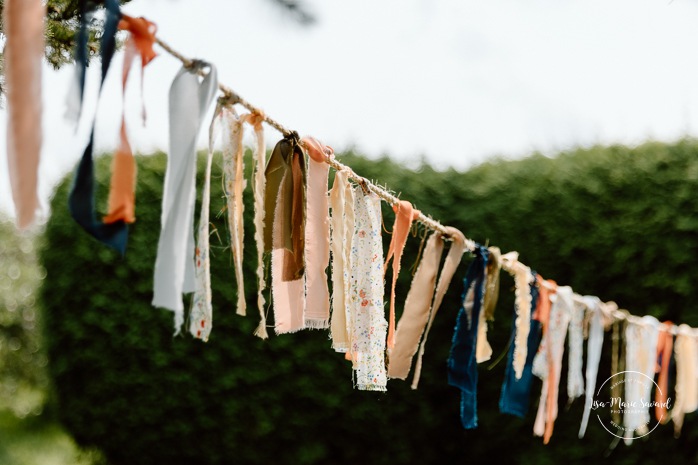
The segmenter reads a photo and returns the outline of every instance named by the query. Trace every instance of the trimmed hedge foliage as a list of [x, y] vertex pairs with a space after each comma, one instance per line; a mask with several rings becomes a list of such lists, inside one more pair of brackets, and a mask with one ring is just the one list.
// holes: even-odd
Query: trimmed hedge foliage
[[[60, 419], [80, 444], [100, 447], [111, 464], [218, 464], [241, 463], [346, 464], [360, 462], [380, 464], [441, 463], [459, 460], [505, 463], [578, 463], [602, 458], [612, 438], [600, 426], [591, 424], [584, 440], [576, 439], [583, 403], [577, 400], [568, 410], [562, 388], [560, 415], [549, 447], [530, 433], [541, 382], [536, 380], [529, 414], [524, 420], [498, 414], [497, 403], [504, 369], [502, 361], [489, 371], [485, 363], [480, 367], [479, 430], [463, 432], [458, 417], [459, 392], [447, 385], [445, 367], [467, 259], [459, 269], [430, 337], [420, 389], [412, 392], [406, 382], [390, 381], [387, 394], [353, 391], [350, 368], [341, 355], [331, 352], [327, 331], [308, 331], [261, 340], [251, 336], [257, 324], [254, 275], [256, 259], [251, 220], [251, 193], [246, 192], [245, 276], [248, 317], [234, 316], [235, 287], [219, 177], [212, 181], [213, 265], [214, 328], [208, 344], [186, 337], [173, 337], [173, 314], [151, 307], [153, 266], [158, 238], [165, 156], [138, 157], [137, 223], [132, 224], [127, 254], [124, 258], [95, 242], [76, 226], [65, 209], [69, 179], [60, 184], [52, 203], [53, 214], [46, 230], [42, 256], [47, 275], [42, 291], [50, 365]], [[691, 304], [698, 272], [692, 263], [698, 243], [698, 146], [690, 140], [671, 145], [652, 143], [633, 149], [616, 146], [573, 151], [552, 159], [538, 155], [519, 161], [493, 161], [463, 173], [452, 170], [439, 172], [426, 165], [411, 171], [388, 159], [367, 160], [348, 153], [342, 158], [360, 173], [399, 190], [420, 209], [464, 231], [470, 238], [520, 252], [522, 260], [545, 276], [631, 310], [698, 326], [698, 314]], [[674, 441], [670, 425], [628, 448], [620, 446], [610, 454], [614, 464], [648, 460], [695, 460], [698, 444], [695, 417], [688, 415], [682, 437]], [[495, 356], [505, 349], [509, 336], [513, 303], [512, 281], [505, 275], [495, 321], [489, 332]], [[420, 241], [409, 239], [396, 299], [404, 303]], [[610, 355], [603, 355], [599, 379], [610, 376]], [[97, 173], [108, 172], [108, 159], [97, 162]], [[384, 208], [385, 223], [389, 229], [393, 214]], [[199, 160], [199, 186], [204, 162]]]

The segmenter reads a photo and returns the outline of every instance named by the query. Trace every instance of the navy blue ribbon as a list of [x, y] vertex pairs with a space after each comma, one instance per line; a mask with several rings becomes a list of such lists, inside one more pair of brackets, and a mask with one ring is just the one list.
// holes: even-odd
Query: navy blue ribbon
[[[128, 235], [128, 225], [122, 221], [106, 224], [97, 219], [94, 196], [95, 187], [93, 153], [95, 122], [93, 121], [89, 142], [77, 167], [68, 202], [69, 209], [72, 217], [84, 230], [101, 242], [117, 250], [123, 255], [125, 253]], [[106, 15], [103, 34], [100, 41], [101, 71], [100, 91], [107, 74], [116, 46], [115, 36], [121, 16], [118, 0], [104, 0]], [[88, 2], [83, 0], [81, 4], [81, 24], [77, 35], [76, 62], [79, 77], [81, 106], [84, 92], [85, 72], [88, 62], [87, 44], [88, 36], [88, 22], [92, 12], [88, 6]]]
[[464, 291], [462, 297], [462, 303], [464, 304], [469, 290], [473, 287], [474, 299], [470, 319], [462, 305], [457, 317], [448, 363], [448, 380], [449, 384], [461, 390], [461, 398], [460, 413], [462, 425], [466, 429], [472, 429], [477, 427], [477, 382], [478, 378], [476, 356], [476, 350], [479, 316], [482, 302], [485, 273], [489, 252], [485, 247], [480, 246], [474, 251], [475, 257], [468, 269], [464, 281]]

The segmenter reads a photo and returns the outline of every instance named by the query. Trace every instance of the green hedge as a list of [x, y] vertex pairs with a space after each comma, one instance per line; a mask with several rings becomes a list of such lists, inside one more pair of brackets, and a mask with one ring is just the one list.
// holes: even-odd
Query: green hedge
[[[356, 463], [394, 464], [516, 460], [522, 463], [578, 463], [603, 457], [611, 436], [591, 424], [585, 440], [576, 439], [583, 402], [578, 401], [567, 411], [563, 388], [560, 415], [549, 447], [530, 434], [540, 383], [536, 381], [530, 414], [523, 420], [498, 414], [497, 404], [504, 366], [480, 367], [479, 430], [463, 432], [458, 417], [459, 393], [446, 385], [446, 362], [466, 264], [461, 266], [430, 337], [420, 389], [412, 392], [406, 382], [390, 381], [387, 394], [353, 391], [349, 364], [331, 350], [327, 332], [307, 331], [262, 341], [252, 336], [259, 318], [255, 315], [255, 284], [250, 277], [245, 284], [249, 317], [234, 316], [235, 284], [224, 218], [215, 214], [224, 207], [218, 176], [212, 181], [212, 220], [224, 242], [212, 237], [215, 255], [212, 264], [214, 327], [209, 343], [172, 335], [172, 313], [150, 307], [165, 158], [162, 154], [138, 158], [137, 222], [132, 227], [125, 259], [97, 243], [75, 225], [65, 209], [69, 179], [59, 185], [52, 203], [53, 214], [47, 226], [42, 256], [47, 275], [42, 291], [51, 372], [60, 419], [80, 444], [100, 447], [111, 464]], [[698, 326], [698, 315], [692, 307], [694, 283], [698, 282], [698, 270], [691, 265], [698, 242], [698, 146], [690, 140], [671, 145], [651, 143], [635, 149], [614, 146], [573, 151], [552, 159], [538, 155], [519, 161], [494, 161], [465, 172], [435, 170], [425, 164], [411, 171], [388, 159], [369, 160], [350, 154], [341, 157], [361, 174], [388, 184], [424, 211], [463, 230], [469, 237], [521, 253], [521, 259], [545, 276], [607, 300], [613, 300], [637, 314], [647, 313]], [[631, 463], [641, 458], [683, 461], [696, 458], [696, 420], [689, 414], [682, 438], [674, 441], [670, 425], [628, 448], [621, 445], [610, 455], [614, 463]], [[490, 339], [496, 355], [506, 347], [511, 323], [513, 282], [506, 276]], [[404, 301], [420, 240], [409, 239], [397, 292], [399, 304]], [[251, 221], [251, 197], [246, 196], [245, 276], [253, 277], [256, 264]], [[606, 353], [599, 376], [605, 379], [610, 370]], [[109, 160], [99, 160], [98, 173], [107, 173]], [[386, 207], [384, 218], [389, 229], [393, 218]]]

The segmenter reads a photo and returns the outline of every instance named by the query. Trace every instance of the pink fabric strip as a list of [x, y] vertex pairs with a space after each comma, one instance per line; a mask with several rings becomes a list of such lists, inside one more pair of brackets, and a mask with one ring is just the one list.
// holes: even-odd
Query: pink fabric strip
[[406, 379], [409, 373], [413, 357], [418, 348], [419, 342], [429, 318], [432, 300], [435, 290], [436, 280], [444, 245], [440, 232], [432, 233], [427, 243], [420, 264], [413, 278], [411, 286], [406, 299], [403, 313], [397, 326], [395, 338], [395, 346], [389, 358], [388, 377], [396, 379]]
[[3, 17], [6, 40], [4, 52], [8, 110], [7, 127], [7, 151], [9, 175], [16, 212], [18, 228], [27, 228], [33, 224], [39, 205], [37, 192], [38, 172], [42, 142], [42, 129], [41, 125], [42, 105], [41, 65], [44, 49], [44, 22], [45, 8], [40, 0], [6, 0], [4, 4]]
[[406, 201], [401, 201], [392, 207], [396, 214], [393, 228], [391, 241], [385, 263], [384, 269], [386, 270], [391, 259], [393, 259], [391, 292], [390, 297], [390, 311], [387, 341], [387, 349], [390, 350], [395, 346], [395, 288], [400, 269], [402, 253], [413, 221], [419, 216], [420, 212], [413, 208], [412, 204]]
[[305, 137], [302, 141], [309, 155], [307, 193], [306, 197], [307, 207], [305, 238], [306, 291], [305, 326], [312, 329], [323, 329], [329, 327], [330, 310], [329, 295], [326, 270], [329, 264], [330, 246], [328, 180], [329, 166], [326, 162], [326, 156], [330, 154], [330, 149], [312, 137]]

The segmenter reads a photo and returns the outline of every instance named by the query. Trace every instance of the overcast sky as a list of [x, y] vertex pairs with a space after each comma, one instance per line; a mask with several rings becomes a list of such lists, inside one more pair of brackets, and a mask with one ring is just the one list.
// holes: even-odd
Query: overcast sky
[[[648, 139], [671, 140], [698, 133], [698, 3], [691, 0], [353, 0], [305, 0], [318, 21], [313, 27], [301, 27], [270, 2], [257, 0], [134, 0], [123, 9], [130, 15], [147, 17], [158, 25], [158, 35], [186, 55], [206, 59], [218, 65], [220, 80], [290, 128], [314, 136], [339, 150], [352, 146], [371, 157], [386, 153], [407, 163], [422, 156], [440, 168], [451, 166], [464, 169], [494, 156], [522, 157], [536, 150], [549, 154], [565, 148], [603, 143], [636, 144]], [[46, 201], [56, 181], [75, 166], [86, 143], [90, 120], [86, 117], [77, 131], [62, 118], [72, 67], [56, 72], [44, 68], [45, 140], [40, 176], [42, 198]], [[163, 51], [146, 69], [144, 86], [148, 121], [141, 127], [138, 70], [134, 70], [126, 97], [129, 132], [134, 150], [143, 154], [168, 147], [167, 97], [170, 83], [181, 64]], [[120, 53], [114, 60], [97, 113], [97, 151], [110, 151], [116, 147], [122, 98], [119, 79], [122, 58]], [[12, 211], [3, 143], [0, 183], [0, 210]], [[92, 66], [88, 80], [88, 117], [94, 112], [98, 66]], [[6, 112], [0, 109], [0, 140], [5, 140]], [[269, 130], [270, 145], [279, 136]]]

